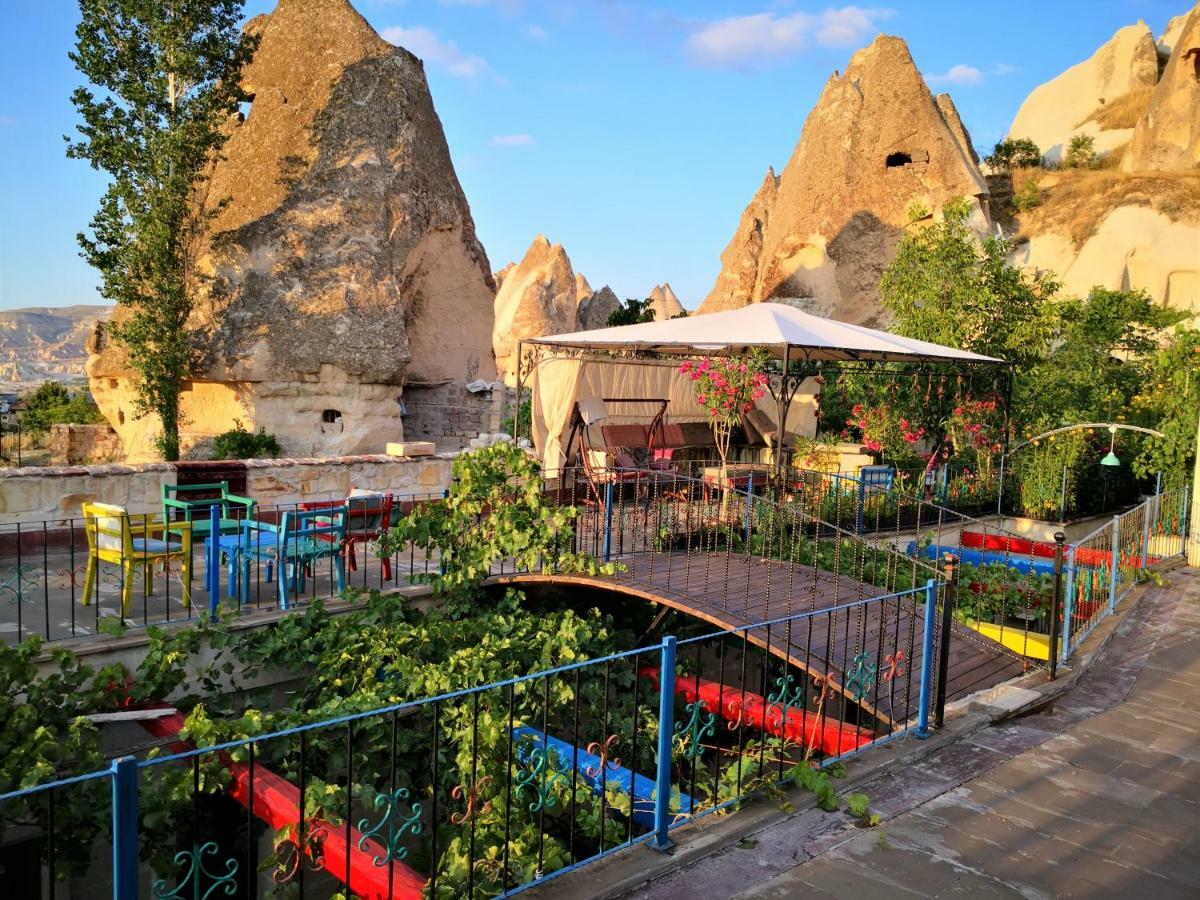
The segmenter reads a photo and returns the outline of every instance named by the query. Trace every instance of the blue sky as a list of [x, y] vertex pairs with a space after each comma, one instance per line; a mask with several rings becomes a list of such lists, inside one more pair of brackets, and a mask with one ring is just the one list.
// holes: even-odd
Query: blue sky
[[[978, 148], [991, 146], [1005, 131], [1023, 98], [1032, 88], [1089, 55], [1118, 28], [1142, 18], [1159, 34], [1169, 18], [1186, 10], [1188, 0], [1055, 0], [1040, 3], [900, 2], [855, 6], [776, 0], [670, 0], [638, 4], [620, 0], [356, 0], [355, 5], [382, 34], [422, 55], [460, 179], [494, 270], [521, 255], [539, 231], [561, 244], [595, 288], [609, 282], [621, 297], [644, 296], [656, 282], [669, 281], [687, 306], [695, 306], [713, 285], [721, 252], [768, 165], [784, 165], [824, 81], [880, 31], [904, 36], [935, 91], [950, 90]], [[78, 257], [75, 235], [89, 221], [104, 182], [85, 162], [65, 159], [62, 136], [73, 131], [75, 116], [68, 97], [80, 78], [67, 58], [79, 12], [71, 0], [5, 1], [0, 43], [0, 308], [99, 302], [94, 274]], [[274, 3], [251, 1], [246, 14], [269, 11]]]

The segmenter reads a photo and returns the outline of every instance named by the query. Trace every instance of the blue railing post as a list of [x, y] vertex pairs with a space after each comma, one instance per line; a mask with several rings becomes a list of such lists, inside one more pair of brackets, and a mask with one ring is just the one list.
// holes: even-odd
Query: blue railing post
[[917, 737], [923, 739], [929, 737], [929, 719], [931, 700], [935, 629], [937, 584], [933, 578], [927, 581], [925, 592], [925, 615], [922, 651]]
[[605, 486], [605, 494], [604, 498], [605, 510], [604, 555], [605, 563], [611, 560], [612, 540], [613, 496], [614, 486], [610, 480]]
[[1065, 663], [1069, 655], [1071, 632], [1071, 619], [1073, 611], [1075, 597], [1076, 561], [1076, 546], [1072, 545], [1068, 551], [1067, 560], [1067, 580], [1066, 595], [1063, 610], [1063, 622], [1061, 651], [1060, 660]]
[[221, 516], [221, 508], [219, 504], [213, 504], [209, 509], [209, 552], [207, 561], [209, 589], [209, 606], [210, 616], [213, 621], [217, 621], [220, 584], [220, 562], [221, 550], [220, 546], [221, 532], [220, 526]]
[[1120, 548], [1119, 536], [1120, 520], [1119, 515], [1114, 515], [1112, 522], [1111, 555], [1110, 588], [1110, 613], [1114, 612], [1117, 600], [1117, 585], [1120, 572], [1119, 560]]
[[676, 640], [674, 636], [665, 636], [662, 643], [659, 678], [660, 688], [658, 727], [656, 785], [654, 814], [655, 834], [651, 846], [658, 851], [665, 852], [671, 849], [674, 843], [669, 838], [672, 758], [672, 741], [674, 726]]
[[138, 896], [138, 772], [136, 759], [131, 756], [124, 756], [112, 761], [112, 879], [114, 900], [129, 900]]

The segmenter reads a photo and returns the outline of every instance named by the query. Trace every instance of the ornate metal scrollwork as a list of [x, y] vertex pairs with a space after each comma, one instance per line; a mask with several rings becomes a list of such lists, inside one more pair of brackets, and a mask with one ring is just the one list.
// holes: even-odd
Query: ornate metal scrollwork
[[702, 739], [714, 735], [715, 714], [708, 711], [703, 701], [697, 700], [685, 706], [685, 711], [689, 716], [687, 720], [677, 723], [675, 727], [676, 736], [675, 740], [681, 753], [694, 761], [702, 751]]
[[557, 802], [552, 792], [553, 784], [565, 779], [566, 775], [555, 766], [551, 756], [551, 750], [544, 746], [539, 746], [530, 751], [527, 767], [521, 770], [516, 779], [516, 791], [518, 798], [528, 791], [532, 794], [533, 798], [529, 805], [530, 812], [538, 812], [545, 808], [553, 808]]
[[869, 661], [872, 655], [864, 650], [855, 656], [852, 666], [845, 679], [845, 685], [857, 702], [861, 702], [874, 686], [876, 682], [877, 665]]
[[238, 891], [237, 873], [239, 867], [236, 859], [230, 858], [225, 861], [226, 872], [222, 873], [210, 871], [206, 865], [206, 857], [216, 857], [219, 845], [210, 841], [188, 851], [179, 851], [173, 859], [176, 866], [185, 867], [174, 888], [168, 889], [165, 878], [157, 880], [152, 884], [151, 895], [158, 900], [181, 900], [186, 897], [196, 900], [207, 900], [222, 893], [227, 896], [235, 895]]
[[[421, 820], [422, 804], [418, 802], [410, 802], [410, 792], [405, 788], [399, 788], [393, 792], [377, 794], [373, 807], [382, 814], [378, 822], [371, 826], [367, 817], [359, 821], [358, 828], [362, 835], [357, 843], [358, 850], [365, 850], [369, 839], [376, 838], [383, 844], [386, 853], [381, 857], [373, 857], [374, 866], [381, 867], [393, 860], [402, 860], [407, 857], [408, 849], [400, 845], [405, 834], [420, 835], [423, 828]], [[409, 814], [405, 815], [402, 808], [408, 806]]]
[[613, 772], [621, 768], [621, 759], [613, 756], [612, 752], [619, 740], [619, 735], [612, 734], [602, 742], [591, 742], [586, 747], [586, 752], [599, 757], [599, 766], [589, 766], [584, 770], [587, 776], [593, 778], [599, 777], [606, 767]]
[[778, 723], [781, 727], [786, 723], [789, 712], [794, 708], [802, 708], [804, 704], [804, 685], [794, 685], [795, 678], [790, 674], [784, 674], [775, 680], [776, 691], [767, 697], [767, 717], [778, 716]]
[[451, 823], [458, 826], [464, 825], [473, 818], [477, 813], [490, 811], [492, 807], [490, 801], [480, 804], [479, 799], [482, 792], [493, 780], [491, 776], [484, 776], [469, 787], [462, 784], [455, 786], [451, 792], [452, 799], [456, 801], [462, 801], [466, 804], [463, 812], [451, 814], [449, 818]]

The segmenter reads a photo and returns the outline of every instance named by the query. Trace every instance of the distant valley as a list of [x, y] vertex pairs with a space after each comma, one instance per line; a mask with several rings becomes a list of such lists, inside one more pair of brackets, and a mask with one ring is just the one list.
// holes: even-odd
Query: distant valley
[[87, 341], [97, 319], [108, 319], [113, 307], [98, 305], [76, 305], [64, 307], [31, 307], [0, 311], [0, 390], [12, 391], [26, 388], [51, 379], [71, 383], [83, 383], [86, 379], [84, 369], [87, 358]]

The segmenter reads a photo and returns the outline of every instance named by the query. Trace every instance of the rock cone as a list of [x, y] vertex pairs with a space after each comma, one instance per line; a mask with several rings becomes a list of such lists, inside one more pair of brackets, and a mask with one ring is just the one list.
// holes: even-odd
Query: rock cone
[[915, 207], [936, 215], [947, 201], [964, 195], [975, 202], [972, 224], [981, 230], [988, 226], [983, 204], [989, 189], [963, 142], [970, 142], [956, 117], [949, 123], [943, 109], [954, 107], [936, 101], [918, 71], [903, 39], [882, 35], [868, 47], [854, 54], [845, 73], [831, 76], [807, 120], [800, 141], [777, 182], [769, 171], [722, 256], [723, 269], [699, 312], [727, 309], [774, 298], [801, 298], [807, 310], [854, 323], [875, 324], [882, 318], [878, 300], [878, 278], [892, 257], [901, 230]]
[[[1122, 168], [1127, 171], [1175, 171], [1200, 168], [1200, 5], [1197, 5], [1171, 38], [1173, 45], [1167, 65], [1151, 97], [1149, 106], [1135, 127], [1128, 151], [1122, 161]], [[1176, 20], [1172, 20], [1172, 28], [1176, 27]]]
[[[320, 455], [381, 450], [387, 440], [429, 435], [435, 428], [422, 420], [421, 390], [459, 390], [466, 381], [495, 376], [491, 354], [493, 280], [453, 165], [419, 58], [384, 41], [345, 0], [280, 0], [275, 10], [248, 23], [261, 42], [243, 80], [253, 100], [247, 116], [229, 124], [229, 139], [211, 174], [203, 204], [217, 213], [204, 237], [200, 302], [192, 323], [203, 363], [184, 398], [185, 448], [235, 425], [274, 431], [289, 454]], [[88, 366], [96, 399], [121, 434], [129, 458], [146, 458], [157, 422], [133, 417], [128, 374], [120, 348], [101, 340]], [[403, 386], [410, 417], [402, 423], [399, 399]]]

